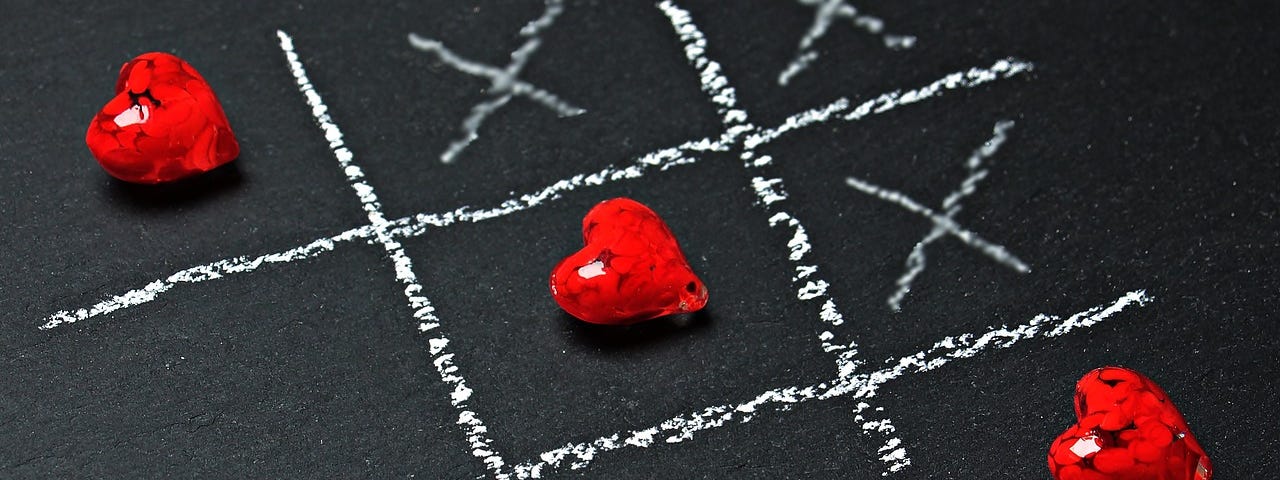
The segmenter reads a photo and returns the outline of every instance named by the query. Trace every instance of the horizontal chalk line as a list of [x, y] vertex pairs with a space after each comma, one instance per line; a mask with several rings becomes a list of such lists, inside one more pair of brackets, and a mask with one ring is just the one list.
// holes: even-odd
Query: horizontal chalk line
[[[192, 284], [223, 278], [235, 274], [253, 272], [264, 266], [314, 258], [332, 251], [340, 244], [360, 240], [375, 244], [377, 228], [371, 224], [347, 230], [335, 235], [314, 240], [304, 245], [286, 250], [252, 257], [241, 256], [224, 259], [183, 269], [146, 285], [108, 298], [89, 307], [72, 310], [61, 310], [46, 317], [39, 329], [46, 330], [151, 302], [180, 284]], [[497, 207], [477, 209], [463, 207], [444, 213], [423, 213], [387, 221], [389, 235], [399, 238], [415, 237], [424, 233], [427, 226], [446, 226], [460, 221], [473, 222], [497, 218], [531, 208], [560, 198], [560, 194], [580, 188], [601, 185], [608, 182], [640, 178], [650, 170], [665, 171], [670, 168], [695, 163], [695, 159], [685, 153], [715, 151], [720, 148], [712, 141], [704, 139], [642, 156], [629, 166], [622, 168], [608, 167], [590, 175], [578, 175], [559, 181], [532, 194], [522, 195], [505, 200]]]
[[693, 438], [696, 433], [721, 427], [729, 424], [750, 422], [764, 407], [777, 410], [813, 400], [826, 400], [845, 397], [856, 399], [873, 397], [884, 384], [907, 375], [932, 371], [957, 360], [972, 358], [986, 350], [1008, 348], [1021, 341], [1044, 337], [1057, 337], [1078, 329], [1091, 327], [1133, 306], [1143, 306], [1154, 300], [1143, 290], [1134, 290], [1124, 294], [1111, 303], [1095, 306], [1065, 318], [1041, 313], [1022, 325], [996, 328], [980, 334], [967, 334], [946, 337], [934, 343], [931, 347], [911, 355], [886, 360], [887, 367], [868, 373], [850, 375], [811, 385], [779, 388], [766, 391], [746, 402], [713, 406], [665, 420], [652, 427], [610, 434], [588, 442], [571, 444], [541, 453], [536, 461], [524, 462], [513, 467], [517, 478], [540, 478], [549, 471], [566, 468], [573, 470], [584, 468], [602, 454], [626, 448], [646, 448], [659, 443], [679, 443]]
[[[59, 311], [44, 318], [40, 328], [45, 330], [95, 317], [153, 301], [178, 283], [198, 283], [208, 279], [188, 280], [181, 275], [207, 269], [215, 270], [217, 279], [229, 274], [253, 271], [263, 264], [284, 263], [309, 258], [328, 252], [323, 241], [331, 239], [336, 243], [353, 240], [348, 235], [361, 239], [371, 238], [373, 234], [372, 226], [365, 226], [311, 242], [301, 247], [253, 258], [235, 257], [189, 268], [175, 273], [166, 278], [106, 299], [86, 308]], [[864, 103], [845, 119], [857, 120], [873, 114], [882, 113], [898, 106], [936, 96], [943, 89], [970, 88], [1001, 78], [1008, 78], [1031, 70], [1031, 63], [1012, 60], [1002, 60], [989, 69], [976, 68], [947, 75], [925, 87], [911, 90], [906, 94], [895, 92], [886, 93]], [[794, 115], [776, 127], [746, 136], [746, 147], [751, 148], [771, 142], [790, 132], [828, 121], [831, 117], [848, 111], [850, 103], [847, 99], [840, 99], [825, 106]], [[723, 151], [725, 145], [735, 141], [735, 135], [727, 131], [719, 141], [704, 139], [685, 143], [689, 146], [686, 151]], [[317, 248], [314, 252], [291, 259], [280, 259], [308, 247]], [[411, 220], [402, 219], [391, 222], [397, 231], [410, 225]], [[421, 214], [416, 216], [428, 222], [434, 217], [445, 217], [454, 212], [440, 214]], [[641, 157], [642, 159], [669, 149], [665, 149]], [[521, 202], [519, 197], [502, 202]], [[912, 102], [900, 101], [904, 97], [912, 98]], [[505, 207], [496, 207], [493, 212]], [[628, 175], [621, 178], [635, 178]], [[680, 164], [676, 163], [661, 169]], [[583, 186], [593, 185], [585, 182]], [[245, 269], [240, 267], [253, 265]]]
[[111, 297], [92, 306], [71, 311], [63, 310], [48, 316], [39, 329], [46, 330], [153, 301], [160, 295], [181, 284], [192, 284], [226, 277], [235, 274], [253, 272], [264, 266], [292, 262], [316, 257], [334, 251], [341, 243], [373, 238], [375, 229], [372, 225], [351, 229], [334, 236], [318, 239], [301, 246], [279, 252], [252, 257], [240, 256], [217, 261], [180, 270], [163, 279], [153, 281], [145, 286]]

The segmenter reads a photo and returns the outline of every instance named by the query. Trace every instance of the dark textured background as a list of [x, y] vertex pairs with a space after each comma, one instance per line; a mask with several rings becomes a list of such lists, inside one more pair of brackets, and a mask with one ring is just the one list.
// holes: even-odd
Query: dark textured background
[[[281, 251], [367, 222], [298, 92], [278, 47], [275, 29], [286, 29], [390, 217], [483, 205], [721, 130], [666, 18], [650, 2], [571, 2], [522, 76], [589, 111], [565, 120], [520, 98], [489, 119], [478, 141], [452, 166], [436, 160], [487, 85], [410, 48], [404, 36], [417, 31], [477, 60], [505, 65], [520, 26], [543, 11], [540, 2], [313, 2], [229, 6], [196, 1], [107, 5], [18, 1], [0, 6], [0, 220], [0, 477], [474, 477], [485, 472], [468, 447], [382, 248], [356, 242], [321, 257], [175, 290], [154, 302], [45, 332], [36, 328], [57, 309], [80, 308], [185, 268], [228, 257]], [[855, 123], [834, 122], [789, 136], [767, 147], [792, 196], [786, 208], [806, 221], [816, 258], [868, 361], [913, 353], [944, 336], [1025, 322], [1037, 313], [1070, 314], [1144, 288], [1156, 301], [1060, 339], [1030, 341], [886, 384], [875, 400], [893, 421], [913, 463], [901, 478], [1044, 478], [1046, 445], [1072, 420], [1070, 392], [1081, 373], [1106, 363], [1133, 366], [1161, 383], [1181, 408], [1224, 479], [1265, 478], [1277, 470], [1277, 234], [1279, 8], [1266, 2], [857, 2], [894, 31], [920, 37], [914, 50], [887, 51], [876, 38], [838, 23], [817, 45], [823, 57], [788, 88], [774, 83], [812, 19], [813, 9], [785, 1], [718, 2], [687, 0], [688, 7], [756, 123], [772, 126], [791, 113], [845, 96], [858, 100], [1013, 55], [1036, 63], [1034, 74], [947, 95]], [[716, 404], [747, 400], [768, 389], [830, 379], [833, 359], [816, 346], [814, 307], [795, 300], [784, 248], [790, 232], [769, 228], [736, 157], [707, 155], [698, 164], [566, 194], [563, 199], [507, 218], [440, 229], [405, 242], [474, 394], [472, 401], [508, 462]], [[592, 329], [566, 319], [544, 291], [548, 268], [577, 246], [577, 223], [592, 203], [621, 194], [641, 200], [663, 214], [713, 293], [705, 317], [686, 328]], [[195, 64], [219, 94], [243, 148], [236, 164], [176, 188], [138, 188], [112, 180], [95, 163], [82, 141], [90, 117], [110, 97], [120, 63], [153, 49], [172, 52]], [[852, 400], [842, 398], [760, 415], [754, 422], [704, 432], [688, 443], [607, 453], [580, 474], [597, 478], [879, 477], [878, 439], [862, 435]], [[913, 243], [930, 229], [926, 220], [843, 186], [852, 174], [936, 205], [965, 176], [961, 161], [1004, 117], [1018, 121], [987, 179], [957, 220], [1029, 261], [1034, 272], [1021, 276], [949, 238], [930, 246], [929, 266], [897, 315], [883, 305]]]

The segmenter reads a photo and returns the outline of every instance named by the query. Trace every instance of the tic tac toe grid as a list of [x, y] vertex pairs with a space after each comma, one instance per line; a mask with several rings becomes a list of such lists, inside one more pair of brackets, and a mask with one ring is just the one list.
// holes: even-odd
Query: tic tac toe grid
[[[640, 156], [632, 162], [553, 181], [541, 190], [500, 200], [495, 207], [479, 209], [466, 207], [440, 213], [423, 213], [390, 220], [385, 216], [375, 188], [366, 180], [358, 153], [348, 148], [336, 120], [342, 112], [330, 112], [321, 93], [332, 86], [314, 85], [307, 74], [306, 47], [284, 31], [276, 32], [285, 62], [332, 153], [367, 216], [368, 224], [273, 254], [234, 257], [186, 269], [85, 308], [61, 311], [47, 317], [41, 328], [50, 329], [153, 301], [175, 287], [198, 288], [198, 283], [325, 255], [344, 243], [366, 243], [383, 248], [440, 380], [451, 389], [449, 401], [456, 409], [456, 422], [478, 462], [496, 478], [538, 478], [563, 470], [587, 469], [592, 461], [615, 450], [695, 442], [698, 432], [746, 423], [762, 414], [782, 414], [801, 403], [838, 398], [860, 400], [851, 415], [863, 420], [864, 441], [876, 442], [884, 475], [910, 469], [910, 445], [897, 434], [890, 415], [872, 403], [878, 387], [903, 376], [930, 371], [991, 348], [1007, 348], [1024, 339], [1059, 336], [1089, 326], [1151, 299], [1141, 290], [1129, 291], [1113, 301], [1064, 317], [1041, 314], [1015, 326], [941, 338], [926, 350], [871, 363], [858, 356], [857, 342], [841, 327], [850, 322], [829, 293], [832, 278], [818, 269], [813, 257], [822, 254], [822, 244], [811, 244], [802, 219], [789, 209], [786, 179], [774, 172], [775, 163], [787, 160], [759, 153], [759, 148], [795, 132], [821, 124], [851, 122], [937, 97], [951, 90], [967, 89], [1027, 75], [1035, 67], [1028, 61], [1009, 57], [963, 71], [943, 73], [936, 81], [863, 99], [840, 99], [796, 114], [774, 127], [755, 125], [719, 64], [708, 55], [709, 46], [695, 19], [675, 1], [657, 4], [657, 11], [669, 20], [695, 78], [724, 127], [718, 136], [694, 139]], [[762, 221], [791, 237], [775, 249], [794, 269], [792, 294], [808, 308], [818, 345], [833, 357], [838, 375], [826, 381], [772, 389], [748, 399], [730, 399], [649, 426], [606, 433], [588, 441], [570, 441], [524, 461], [508, 458], [497, 448], [486, 424], [487, 413], [473, 407], [471, 399], [484, 393], [466, 382], [467, 367], [450, 348], [449, 318], [438, 318], [430, 299], [432, 293], [400, 241], [455, 225], [508, 218], [534, 208], [550, 206], [566, 192], [645, 177], [663, 171], [678, 176], [680, 169], [713, 154], [735, 156], [749, 174], [756, 204], [741, 207], [762, 209]], [[955, 220], [963, 198], [973, 193], [984, 177], [983, 159], [997, 154], [1011, 121], [994, 124], [990, 142], [975, 148], [966, 165], [968, 175], [939, 208], [931, 208], [891, 188], [848, 177], [849, 187], [901, 207], [932, 228], [909, 252], [898, 292], [887, 301], [892, 307], [907, 295], [912, 279], [924, 272], [927, 245], [945, 238], [954, 239], [1016, 272], [1030, 268], [1012, 252]], [[492, 80], [491, 97], [476, 106], [461, 125], [461, 135], [440, 158], [444, 161], [465, 160], [466, 146], [483, 135], [483, 120], [517, 96], [528, 98], [562, 116], [581, 113], [562, 92], [548, 92], [519, 78], [520, 71], [539, 46], [538, 33], [552, 26], [563, 4], [548, 0], [545, 13], [520, 31], [527, 39], [505, 67], [483, 65], [457, 56], [442, 45], [424, 37], [410, 37], [411, 44], [461, 71]], [[880, 34], [884, 27], [844, 2], [804, 2], [815, 9], [815, 24], [801, 41], [796, 59], [779, 77], [779, 84], [799, 74], [818, 57], [811, 47], [836, 20], [846, 19], [868, 32]], [[885, 36], [886, 47], [908, 48], [915, 37]], [[587, 438], [600, 432], [580, 432]], [[650, 455], [662, 456], [658, 447]]]

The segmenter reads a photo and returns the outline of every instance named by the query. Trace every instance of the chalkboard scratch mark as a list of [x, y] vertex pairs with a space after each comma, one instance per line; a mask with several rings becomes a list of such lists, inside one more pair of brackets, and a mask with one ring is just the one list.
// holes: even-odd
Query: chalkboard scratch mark
[[[283, 53], [318, 126], [322, 131], [334, 156], [366, 213], [375, 238], [382, 245], [394, 267], [396, 280], [403, 285], [403, 293], [421, 332], [426, 332], [438, 327], [441, 321], [434, 315], [434, 307], [422, 293], [423, 287], [413, 269], [412, 261], [401, 244], [389, 232], [391, 223], [384, 216], [381, 205], [372, 186], [367, 183], [360, 167], [356, 164], [354, 155], [345, 145], [341, 131], [328, 113], [328, 109], [317, 90], [313, 86], [294, 48], [292, 38], [283, 31], [277, 31]], [[501, 475], [505, 462], [487, 435], [489, 429], [475, 413], [467, 409], [471, 392], [453, 359], [454, 355], [445, 349], [446, 339], [438, 337], [428, 341], [433, 363], [443, 383], [454, 387], [450, 402], [458, 411], [457, 424], [464, 430], [473, 455], [482, 461], [494, 475]]]
[[575, 116], [586, 112], [582, 109], [571, 105], [554, 94], [519, 79], [519, 75], [533, 54], [541, 45], [540, 33], [552, 25], [564, 8], [561, 0], [547, 0], [543, 15], [525, 25], [519, 33], [527, 38], [524, 43], [510, 54], [511, 60], [505, 68], [498, 68], [463, 58], [446, 47], [442, 42], [410, 33], [407, 38], [411, 46], [425, 52], [434, 54], [443, 62], [457, 70], [470, 75], [488, 78], [491, 83], [487, 92], [491, 98], [476, 104], [462, 124], [462, 137], [453, 141], [440, 157], [443, 163], [452, 163], [478, 136], [478, 131], [489, 116], [505, 105], [515, 96], [520, 96], [538, 103], [554, 111], [561, 117]]
[[913, 47], [917, 37], [906, 35], [898, 35], [883, 33], [885, 23], [880, 18], [859, 13], [857, 9], [843, 0], [798, 0], [799, 4], [816, 8], [813, 22], [800, 41], [795, 56], [778, 77], [778, 84], [785, 87], [793, 77], [806, 69], [820, 56], [814, 48], [814, 43], [825, 35], [833, 23], [839, 20], [847, 19], [853, 26], [873, 35], [880, 35], [885, 47], [892, 49], [907, 49]]
[[[881, 363], [889, 366], [872, 372], [839, 377], [819, 384], [771, 389], [743, 403], [712, 406], [665, 420], [650, 428], [615, 433], [582, 443], [572, 443], [540, 454], [536, 460], [520, 463], [512, 468], [516, 478], [540, 478], [551, 471], [564, 468], [581, 469], [604, 453], [632, 447], [648, 448], [658, 443], [653, 439], [666, 437], [664, 443], [678, 443], [691, 439], [699, 432], [751, 421], [763, 410], [785, 411], [791, 407], [808, 401], [847, 398], [853, 400], [874, 397], [880, 387], [892, 381], [912, 374], [932, 371], [957, 360], [972, 358], [985, 351], [1008, 348], [1024, 340], [1060, 336], [1077, 329], [1093, 326], [1133, 306], [1142, 306], [1153, 300], [1142, 289], [1126, 293], [1110, 304], [1102, 304], [1077, 313], [1065, 319], [1052, 315], [1040, 314], [1023, 324], [1011, 328], [1002, 327], [978, 334], [971, 333], [943, 338], [927, 349], [907, 356], [888, 359]], [[880, 448], [884, 461], [909, 462], [904, 450], [900, 454], [901, 440], [891, 440]], [[859, 403], [859, 409], [865, 409], [865, 403]]]
[[215, 425], [220, 419], [220, 414], [205, 412], [189, 417], [188, 422], [192, 425], [188, 428], [188, 432], [194, 434], [200, 430]]
[[[989, 171], [983, 167], [983, 161], [992, 157], [1006, 140], [1008, 131], [1014, 126], [1014, 122], [1006, 120], [995, 123], [993, 130], [993, 136], [980, 147], [974, 150], [965, 163], [969, 175], [962, 181], [960, 186], [945, 197], [942, 206], [945, 218], [953, 220], [961, 209], [960, 201], [975, 192], [978, 184], [988, 175]], [[935, 221], [933, 228], [920, 241], [915, 244], [907, 258], [905, 271], [896, 282], [897, 288], [886, 301], [894, 312], [901, 310], [901, 303], [910, 291], [913, 281], [926, 269], [926, 260], [925, 247], [953, 232], [945, 226]], [[1022, 273], [1029, 273], [1029, 268], [1019, 260], [1006, 252], [1000, 246], [984, 247], [965, 241], [971, 245], [980, 249], [998, 262]], [[878, 194], [863, 188], [869, 186], [864, 182], [858, 181], [850, 184], [868, 193]], [[975, 242], [981, 241], [975, 237]]]
[[33, 456], [9, 465], [9, 469], [14, 470], [41, 460], [60, 459], [64, 459], [64, 457], [60, 455], [48, 454], [42, 454], [40, 455]]

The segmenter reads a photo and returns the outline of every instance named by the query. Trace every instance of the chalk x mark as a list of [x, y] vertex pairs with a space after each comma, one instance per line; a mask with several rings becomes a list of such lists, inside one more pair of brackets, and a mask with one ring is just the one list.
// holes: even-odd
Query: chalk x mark
[[[429, 228], [502, 217], [560, 198], [562, 192], [622, 179], [637, 178], [653, 167], [662, 170], [695, 162], [694, 152], [727, 151], [741, 147], [745, 166], [756, 167], [769, 164], [768, 157], [751, 158], [755, 148], [775, 140], [794, 130], [828, 121], [831, 115], [843, 115], [844, 120], [855, 120], [938, 95], [947, 90], [972, 87], [1030, 70], [1030, 64], [1012, 59], [998, 61], [991, 69], [976, 68], [953, 74], [913, 91], [886, 93], [851, 110], [847, 98], [789, 117], [786, 123], [766, 130], [748, 123], [746, 111], [737, 108], [734, 92], [719, 71], [719, 65], [704, 58], [705, 40], [688, 19], [688, 14], [666, 1], [662, 6], [685, 43], [686, 58], [700, 71], [703, 87], [720, 113], [725, 129], [716, 140], [700, 139], [645, 155], [626, 168], [607, 167], [603, 170], [562, 180], [534, 193], [508, 199], [495, 208], [476, 210], [465, 207], [441, 214], [421, 214], [390, 221], [386, 220], [371, 186], [367, 184], [358, 165], [309, 80], [287, 34], [278, 32], [285, 54], [311, 111], [370, 220], [370, 224], [285, 252], [252, 258], [237, 257], [226, 261], [226, 266], [210, 264], [183, 270], [191, 278], [165, 279], [73, 313], [61, 312], [46, 319], [46, 324], [64, 314], [76, 321], [152, 301], [179, 283], [198, 283], [232, 274], [254, 271], [261, 265], [292, 262], [334, 251], [333, 245], [359, 240], [382, 246], [395, 266], [397, 280], [405, 285], [404, 294], [415, 314], [420, 332], [429, 332], [441, 327], [412, 270], [412, 263], [396, 239], [424, 234]], [[487, 427], [465, 406], [472, 395], [447, 349], [449, 340], [442, 335], [428, 339], [428, 349], [442, 381], [454, 387], [450, 400], [459, 411], [458, 423], [466, 431], [473, 455], [480, 459], [495, 477], [504, 478], [510, 476], [501, 455], [492, 448]], [[797, 292], [803, 301], [823, 298], [826, 282], [808, 282]], [[829, 299], [819, 309], [820, 320], [836, 326], [843, 320]], [[777, 188], [777, 194], [786, 199], [781, 183], [757, 177], [752, 183]], [[798, 245], [808, 245], [798, 220], [794, 225], [802, 243], [789, 242], [793, 256]], [[555, 15], [544, 15], [545, 21], [530, 22], [534, 29], [548, 27]], [[806, 277], [815, 273], [806, 266], [797, 267], [797, 277]], [[853, 373], [840, 369], [839, 379], [853, 378]], [[906, 457], [890, 450], [889, 459]], [[830, 340], [828, 331], [819, 336], [824, 343]], [[891, 439], [886, 445], [896, 448], [898, 439]], [[680, 26], [680, 14], [688, 25]], [[195, 275], [208, 269], [213, 274]], [[641, 435], [635, 443], [644, 443]], [[717, 426], [713, 420], [707, 428]], [[814, 111], [826, 116], [813, 116]]]
[[799, 42], [796, 54], [785, 69], [779, 74], [778, 83], [782, 86], [788, 85], [791, 79], [808, 68], [819, 56], [814, 43], [825, 35], [836, 21], [847, 20], [855, 27], [873, 35], [880, 35], [885, 47], [896, 50], [913, 48], [917, 40], [915, 36], [884, 33], [884, 22], [880, 18], [861, 13], [852, 5], [843, 0], [798, 0], [799, 4], [816, 8], [813, 22]]
[[[988, 176], [989, 170], [984, 168], [983, 161], [991, 158], [1007, 139], [1007, 132], [1014, 126], [1014, 122], [1006, 120], [995, 123], [993, 130], [993, 136], [980, 147], [974, 150], [964, 164], [969, 175], [961, 182], [960, 186], [945, 197], [942, 205], [943, 217], [953, 221], [962, 208], [960, 201], [974, 193], [979, 183]], [[892, 311], [900, 311], [902, 302], [911, 289], [913, 281], [926, 269], [927, 263], [925, 247], [953, 232], [936, 221], [932, 228], [912, 249], [907, 258], [904, 272], [896, 282], [897, 288], [888, 298], [887, 303]], [[1002, 255], [994, 258], [997, 262], [1023, 273], [1029, 273], [1029, 268], [1015, 257], [996, 251], [983, 251], [989, 255]]]
[[979, 251], [998, 263], [1009, 267], [1021, 273], [1028, 273], [1031, 267], [1007, 250], [1004, 246], [990, 242], [973, 232], [961, 226], [948, 216], [940, 214], [899, 192], [874, 185], [854, 177], [848, 177], [845, 182], [851, 187], [894, 204], [928, 219], [938, 228], [960, 240], [967, 245]]
[[461, 123], [462, 136], [452, 142], [439, 158], [444, 164], [452, 163], [479, 136], [478, 132], [487, 118], [517, 96], [529, 99], [554, 111], [561, 117], [575, 116], [585, 113], [584, 109], [572, 105], [552, 93], [520, 79], [519, 75], [533, 54], [541, 45], [540, 33], [552, 25], [564, 9], [562, 0], [545, 0], [546, 8], [541, 16], [525, 25], [519, 33], [526, 38], [524, 43], [510, 54], [511, 60], [505, 67], [499, 68], [466, 59], [456, 54], [439, 41], [410, 33], [408, 37], [410, 45], [422, 51], [436, 55], [442, 62], [464, 73], [489, 79], [491, 83], [487, 91], [489, 98], [474, 105], [469, 114]]

